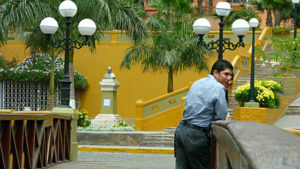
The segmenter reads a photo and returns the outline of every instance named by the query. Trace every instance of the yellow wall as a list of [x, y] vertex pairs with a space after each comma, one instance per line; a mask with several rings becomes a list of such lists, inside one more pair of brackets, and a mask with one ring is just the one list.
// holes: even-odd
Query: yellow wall
[[[165, 94], [167, 90], [167, 73], [151, 72], [142, 73], [142, 69], [138, 66], [134, 66], [131, 70], [125, 70], [127, 69], [120, 70], [119, 67], [127, 48], [132, 44], [126, 43], [102, 43], [96, 48], [96, 52], [90, 53], [89, 49], [85, 47], [82, 49], [75, 51], [74, 68], [87, 77], [90, 86], [85, 91], [81, 93], [81, 103], [80, 108], [84, 108], [89, 112], [89, 116], [93, 117], [100, 113], [101, 99], [101, 95], [99, 83], [103, 78], [106, 72], [108, 66], [112, 66], [112, 70], [116, 75], [116, 79], [121, 83], [117, 95], [118, 107], [117, 107], [119, 115], [124, 118], [135, 118], [135, 103], [137, 99], [147, 100]], [[13, 56], [17, 56], [19, 62], [25, 59], [29, 55], [28, 51], [25, 52], [23, 43], [10, 42], [4, 47], [0, 48], [0, 51], [4, 57], [11, 59]], [[174, 90], [185, 87], [191, 82], [196, 80], [207, 74], [207, 72], [201, 75], [193, 70], [187, 71], [174, 76]]]
[[[130, 43], [122, 42], [118, 39], [119, 42], [113, 42], [113, 35], [110, 42], [98, 44], [95, 51], [92, 54], [86, 46], [79, 50], [75, 50], [74, 68], [87, 77], [89, 84], [87, 90], [83, 91], [80, 98], [81, 102], [80, 108], [86, 109], [89, 113], [89, 117], [94, 117], [100, 113], [101, 101], [101, 95], [99, 83], [103, 78], [106, 72], [108, 66], [112, 66], [112, 72], [116, 74], [116, 78], [120, 83], [117, 95], [117, 104], [118, 113], [122, 118], [134, 120], [135, 116], [135, 104], [138, 99], [146, 101], [167, 93], [167, 72], [159, 73], [161, 72], [150, 72], [142, 73], [142, 68], [139, 66], [135, 66], [130, 70], [125, 70], [127, 69], [120, 70], [119, 66], [127, 50], [132, 44]], [[208, 72], [198, 73], [193, 69], [178, 74], [174, 76], [174, 90], [180, 89], [187, 86], [191, 82], [195, 81], [202, 77], [206, 76]], [[16, 42], [9, 42], [6, 46], [0, 48], [0, 52], [7, 58], [12, 58], [13, 56], [17, 56], [20, 63], [23, 59], [30, 54], [24, 50], [24, 43]], [[225, 52], [224, 59], [231, 61], [238, 51], [232, 52], [230, 56], [226, 56], [228, 52]], [[248, 51], [249, 44], [245, 49], [240, 49], [244, 52]], [[216, 57], [210, 60], [210, 65], [215, 61]], [[235, 38], [233, 41], [236, 42]]]

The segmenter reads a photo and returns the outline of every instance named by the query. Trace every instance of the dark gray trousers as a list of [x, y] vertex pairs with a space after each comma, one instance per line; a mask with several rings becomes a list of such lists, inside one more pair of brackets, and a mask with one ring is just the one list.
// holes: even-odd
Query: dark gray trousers
[[182, 124], [177, 129], [175, 133], [175, 138], [174, 142], [176, 147], [175, 155], [176, 159], [176, 169], [210, 169], [210, 139], [207, 133], [203, 132], [203, 131], [188, 127]]

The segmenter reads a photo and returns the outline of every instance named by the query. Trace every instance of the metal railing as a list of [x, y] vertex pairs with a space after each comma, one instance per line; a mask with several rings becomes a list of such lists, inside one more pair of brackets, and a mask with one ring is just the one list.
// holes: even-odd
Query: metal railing
[[[0, 81], [0, 109], [13, 109], [17, 111], [23, 111], [27, 109], [27, 111], [43, 111], [48, 109], [49, 87], [49, 83], [46, 82], [42, 83], [30, 83], [26, 82], [4, 81]], [[57, 83], [56, 88], [55, 96], [56, 98], [56, 105], [59, 106], [60, 104], [59, 99], [60, 101], [60, 92], [58, 85], [59, 86]]]

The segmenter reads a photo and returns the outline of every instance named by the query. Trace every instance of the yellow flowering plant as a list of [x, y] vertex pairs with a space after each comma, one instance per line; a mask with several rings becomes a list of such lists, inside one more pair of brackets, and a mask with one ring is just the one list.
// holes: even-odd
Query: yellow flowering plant
[[77, 125], [81, 127], [88, 127], [91, 123], [91, 121], [86, 118], [88, 118], [87, 113], [88, 115], [88, 111], [84, 109], [80, 109], [82, 110], [77, 110], [78, 116], [78, 118]]
[[[280, 101], [277, 93], [281, 93], [282, 91], [280, 83], [277, 82], [272, 80], [255, 80], [254, 90], [255, 100], [257, 102], [260, 104], [260, 107], [273, 108], [278, 108], [280, 103]], [[250, 84], [249, 82], [239, 87], [234, 91], [234, 95], [235, 99], [239, 102], [240, 106], [244, 106], [244, 102], [249, 102], [250, 98]]]
[[117, 123], [113, 124], [112, 128], [113, 127], [127, 127], [128, 125], [126, 122], [121, 120], [122, 121], [120, 121]]

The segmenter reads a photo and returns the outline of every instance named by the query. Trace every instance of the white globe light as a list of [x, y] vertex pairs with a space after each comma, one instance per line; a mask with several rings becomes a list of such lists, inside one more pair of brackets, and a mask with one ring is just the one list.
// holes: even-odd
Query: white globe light
[[54, 34], [58, 29], [58, 24], [56, 20], [54, 18], [50, 17], [47, 17], [45, 18], [41, 21], [40, 26], [41, 31], [45, 34]]
[[242, 19], [237, 19], [232, 25], [232, 30], [234, 33], [235, 34], [239, 36], [241, 35], [245, 35], [249, 30], [250, 26], [246, 20]]
[[73, 1], [69, 0], [64, 0], [59, 6], [59, 10], [60, 14], [64, 17], [72, 17], [76, 14], [77, 10], [77, 6], [76, 5]]
[[250, 27], [255, 28], [259, 25], [259, 21], [255, 18], [251, 18], [249, 22]]
[[292, 3], [297, 4], [295, 3], [299, 3], [299, 0], [292, 0]]
[[228, 16], [230, 12], [231, 7], [229, 3], [227, 2], [219, 2], [216, 6], [216, 12], [218, 16]]
[[209, 21], [207, 19], [203, 18], [200, 18], [196, 20], [193, 24], [193, 29], [196, 34], [204, 35], [208, 33], [211, 27], [211, 25]]
[[86, 36], [90, 36], [94, 34], [96, 30], [96, 25], [94, 21], [90, 19], [83, 19], [83, 21], [82, 19], [78, 25], [78, 29], [81, 35]]

